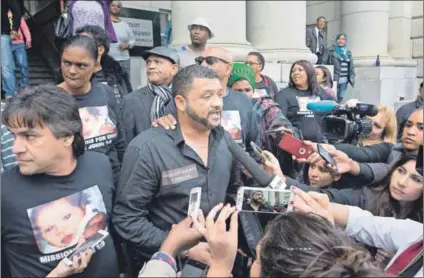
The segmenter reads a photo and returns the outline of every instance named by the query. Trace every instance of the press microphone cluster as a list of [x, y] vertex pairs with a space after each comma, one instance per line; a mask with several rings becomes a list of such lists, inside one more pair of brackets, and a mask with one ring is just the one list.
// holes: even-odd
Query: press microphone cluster
[[274, 189], [283, 189], [287, 188], [287, 184], [279, 176], [275, 175], [272, 176], [265, 172], [265, 170], [252, 158], [246, 153], [242, 147], [232, 140], [228, 140], [228, 146], [229, 150], [232, 154], [246, 169], [251, 175], [258, 183], [262, 187], [270, 187]]

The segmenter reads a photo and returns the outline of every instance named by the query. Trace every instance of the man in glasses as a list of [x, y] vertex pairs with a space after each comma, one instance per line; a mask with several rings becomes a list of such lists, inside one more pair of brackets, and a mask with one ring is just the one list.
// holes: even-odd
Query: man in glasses
[[213, 35], [212, 29], [210, 25], [206, 19], [201, 16], [193, 21], [187, 26], [190, 33], [191, 45], [183, 45], [176, 50], [179, 52], [180, 58], [180, 64], [182, 68], [189, 65], [195, 64], [195, 58], [201, 55], [203, 51], [207, 48], [206, 45], [209, 39], [213, 38], [214, 34]]
[[245, 94], [227, 87], [232, 70], [233, 64], [233, 59], [229, 52], [228, 52], [222, 48], [215, 47], [206, 49], [200, 57], [196, 58], [196, 63], [214, 70], [219, 76], [221, 84], [226, 90], [226, 95], [224, 98], [224, 104], [221, 125], [232, 135], [232, 139], [243, 145], [252, 157], [257, 158], [257, 156], [250, 146], [250, 142], [252, 141], [258, 144], [259, 142], [259, 126], [256, 115], [252, 107], [252, 103]]
[[255, 76], [256, 85], [255, 92], [255, 97], [259, 98], [260, 97], [264, 97], [268, 96], [275, 100], [275, 96], [278, 92], [278, 88], [275, 82], [268, 76], [262, 74], [265, 64], [265, 60], [262, 54], [258, 52], [250, 52], [246, 58], [246, 63], [253, 69]]

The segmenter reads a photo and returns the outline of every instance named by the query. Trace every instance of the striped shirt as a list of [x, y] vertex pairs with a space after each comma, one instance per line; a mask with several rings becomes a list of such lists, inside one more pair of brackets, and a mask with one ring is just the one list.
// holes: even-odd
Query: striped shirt
[[1, 127], [1, 173], [8, 169], [15, 167], [18, 163], [16, 159], [16, 156], [12, 151], [14, 140], [12, 133], [8, 130], [6, 126], [2, 124]]
[[341, 65], [339, 77], [339, 84], [347, 83], [348, 82], [349, 70], [349, 61], [347, 61], [341, 60]]

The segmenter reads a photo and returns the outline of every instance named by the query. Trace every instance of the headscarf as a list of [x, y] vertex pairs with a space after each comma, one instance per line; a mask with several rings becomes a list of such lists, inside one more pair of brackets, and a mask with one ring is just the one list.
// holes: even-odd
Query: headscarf
[[[348, 60], [349, 59], [348, 54], [348, 49], [346, 47], [347, 38], [345, 33], [341, 33], [336, 36], [335, 46], [335, 50], [339, 57], [340, 57], [344, 60]], [[337, 44], [337, 40], [343, 35], [345, 38], [345, 43], [342, 47]]]
[[255, 75], [251, 67], [248, 65], [244, 63], [234, 63], [233, 66], [231, 74], [228, 82], [228, 86], [230, 87], [236, 82], [239, 80], [244, 79], [248, 81], [254, 90], [256, 86]]

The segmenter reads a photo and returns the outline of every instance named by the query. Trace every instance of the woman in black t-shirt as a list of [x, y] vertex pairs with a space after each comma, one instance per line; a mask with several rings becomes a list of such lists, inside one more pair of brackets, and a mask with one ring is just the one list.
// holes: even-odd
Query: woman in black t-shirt
[[307, 109], [306, 107], [308, 103], [324, 100], [332, 100], [317, 83], [315, 71], [313, 64], [305, 60], [298, 60], [291, 66], [289, 85], [277, 93], [276, 97], [276, 101], [280, 106], [283, 113], [293, 125], [302, 131], [304, 139], [316, 142], [325, 142], [326, 140], [321, 131], [320, 122], [322, 115], [319, 115]]
[[123, 130], [118, 117], [119, 113], [119, 108], [112, 90], [109, 86], [91, 80], [96, 68], [98, 51], [96, 43], [91, 37], [78, 35], [69, 39], [64, 45], [61, 56], [61, 69], [64, 82], [57, 85], [73, 96], [79, 105], [79, 110], [83, 126], [83, 134], [86, 149], [106, 154], [109, 158], [112, 164], [115, 186], [119, 180], [120, 168], [126, 146]]

